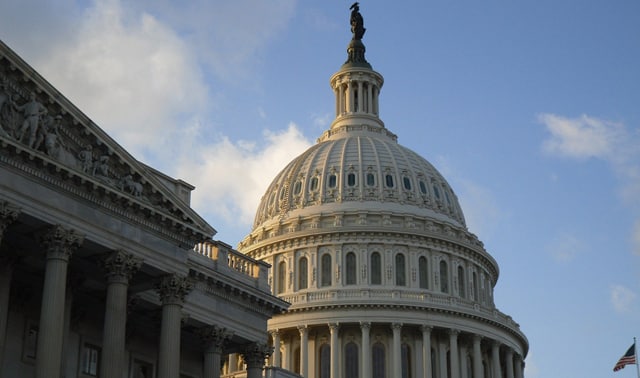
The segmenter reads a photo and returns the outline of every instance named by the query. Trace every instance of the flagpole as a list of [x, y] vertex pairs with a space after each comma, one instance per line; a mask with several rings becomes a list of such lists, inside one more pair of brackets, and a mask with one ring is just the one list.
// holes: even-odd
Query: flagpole
[[637, 377], [640, 378], [640, 362], [638, 359], [638, 347], [636, 343], [636, 337], [634, 337], [634, 348], [636, 364], [637, 373]]

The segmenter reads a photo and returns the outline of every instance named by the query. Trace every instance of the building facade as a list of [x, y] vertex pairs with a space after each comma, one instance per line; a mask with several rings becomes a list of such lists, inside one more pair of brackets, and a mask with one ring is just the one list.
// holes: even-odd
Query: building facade
[[0, 377], [74, 378], [102, 377], [127, 378], [218, 378], [221, 372], [221, 355], [232, 354], [249, 378], [262, 377], [265, 358], [271, 354], [266, 332], [267, 318], [288, 308], [288, 303], [270, 294], [267, 264], [241, 254], [222, 242], [212, 241], [215, 231], [190, 206], [191, 185], [168, 176], [137, 161], [9, 48], [0, 41]]
[[475, 235], [469, 232], [456, 195], [443, 176], [424, 158], [397, 143], [397, 136], [386, 128], [379, 115], [379, 96], [384, 78], [365, 60], [364, 31], [362, 18], [355, 2], [351, 19], [353, 37], [347, 48], [348, 59], [330, 79], [335, 98], [335, 120], [313, 146], [292, 161], [275, 177], [262, 198], [251, 233], [239, 244], [238, 249], [250, 257], [270, 264], [269, 282], [272, 292], [292, 305], [286, 312], [273, 316], [268, 325], [274, 352], [270, 361], [273, 366], [285, 368], [310, 378], [522, 378], [529, 343], [515, 320], [497, 309], [492, 295], [499, 273], [498, 265]]

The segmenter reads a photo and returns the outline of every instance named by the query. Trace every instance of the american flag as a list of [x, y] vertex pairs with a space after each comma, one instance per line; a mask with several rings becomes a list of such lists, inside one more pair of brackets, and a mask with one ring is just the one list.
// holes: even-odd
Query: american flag
[[620, 358], [616, 364], [613, 369], [614, 372], [622, 369], [628, 364], [637, 364], [636, 356], [635, 351], [635, 341], [634, 343], [621, 358]]

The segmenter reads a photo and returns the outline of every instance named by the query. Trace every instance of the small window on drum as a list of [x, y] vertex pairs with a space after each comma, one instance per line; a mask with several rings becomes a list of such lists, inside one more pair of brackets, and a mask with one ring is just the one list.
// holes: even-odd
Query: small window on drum
[[419, 182], [420, 192], [423, 194], [427, 194], [427, 188], [425, 183], [423, 182], [425, 181], [420, 180]]
[[301, 193], [302, 185], [301, 181], [297, 181], [294, 185], [294, 195], [299, 195]]
[[389, 174], [385, 175], [385, 183], [386, 187], [391, 188], [395, 187], [394, 186], [394, 183], [393, 176]]
[[328, 187], [331, 188], [335, 188], [337, 185], [337, 178], [336, 174], [330, 174], [328, 178]]
[[318, 178], [316, 177], [312, 177], [310, 181], [310, 186], [309, 190], [312, 191], [312, 192], [317, 190], [318, 188]]
[[367, 173], [366, 178], [366, 185], [370, 187], [375, 186], [375, 175], [372, 173]]
[[412, 188], [411, 179], [408, 177], [403, 177], [403, 185], [405, 190], [411, 190]]
[[352, 187], [355, 186], [356, 182], [356, 175], [353, 173], [349, 173], [347, 176], [347, 185], [348, 187]]

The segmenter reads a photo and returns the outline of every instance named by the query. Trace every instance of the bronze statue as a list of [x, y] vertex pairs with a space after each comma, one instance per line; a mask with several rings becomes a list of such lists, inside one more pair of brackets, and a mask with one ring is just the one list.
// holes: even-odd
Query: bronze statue
[[356, 2], [350, 6], [351, 11], [352, 9], [350, 20], [351, 26], [351, 30], [353, 34], [353, 40], [361, 40], [366, 30], [364, 27], [364, 23], [363, 18], [359, 11], [359, 4], [360, 3]]

